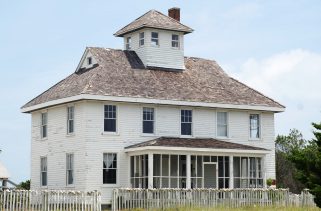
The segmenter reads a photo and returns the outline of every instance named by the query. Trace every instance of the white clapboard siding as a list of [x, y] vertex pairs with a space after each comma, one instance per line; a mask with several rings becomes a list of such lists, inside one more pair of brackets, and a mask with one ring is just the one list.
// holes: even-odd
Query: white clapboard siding
[[[32, 155], [31, 185], [32, 189], [71, 189], [88, 191], [97, 190], [101, 192], [103, 203], [110, 203], [112, 198], [112, 189], [122, 187], [130, 187], [129, 178], [129, 160], [128, 156], [124, 151], [124, 147], [163, 136], [180, 136], [180, 109], [193, 109], [193, 137], [207, 137], [216, 138], [216, 109], [207, 108], [171, 106], [148, 104], [120, 103], [101, 101], [82, 101], [75, 104], [75, 134], [71, 136], [66, 134], [67, 128], [67, 105], [63, 105], [54, 107], [48, 109], [48, 138], [44, 140], [40, 140], [40, 111], [32, 113]], [[261, 133], [262, 135], [260, 140], [249, 140], [249, 117], [250, 111], [236, 110], [225, 110], [229, 112], [229, 137], [222, 140], [265, 148], [271, 150], [265, 160], [266, 178], [275, 178], [274, 147], [274, 113], [270, 112], [263, 112], [259, 113], [261, 117]], [[103, 185], [102, 178], [102, 161], [104, 152], [114, 152], [118, 153], [118, 176], [116, 185]], [[113, 104], [117, 105], [117, 133], [113, 134], [104, 133], [103, 123], [104, 119], [104, 104]], [[142, 134], [142, 107], [155, 107], [155, 135], [147, 136]], [[66, 153], [74, 153], [75, 173], [75, 185], [66, 187]], [[48, 156], [48, 187], [40, 187], [40, 156]], [[248, 156], [244, 152], [242, 156]]]

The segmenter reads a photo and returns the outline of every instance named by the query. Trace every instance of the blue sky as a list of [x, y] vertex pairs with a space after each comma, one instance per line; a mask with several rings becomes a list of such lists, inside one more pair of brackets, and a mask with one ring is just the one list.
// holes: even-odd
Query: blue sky
[[287, 134], [290, 128], [298, 128], [307, 139], [312, 137], [310, 122], [321, 122], [321, 26], [321, 1], [313, 0], [306, 1], [300, 0], [243, 1], [193, 0], [187, 1], [173, 0], [151, 1], [153, 0], [117, 1], [96, 0], [90, 1], [75, 0], [39, 1], [34, 0], [20, 1], [0, 0], [0, 70], [1, 74], [0, 83], [0, 147], [3, 151], [0, 155], [0, 159], [8, 168], [14, 181], [19, 182], [30, 177], [30, 115], [20, 113], [19, 107], [74, 71], [86, 46], [97, 46], [115, 48], [122, 48], [122, 39], [113, 37], [113, 33], [150, 9], [156, 9], [167, 14], [167, 9], [176, 6], [181, 8], [181, 22], [196, 30], [185, 37], [185, 55], [214, 59], [231, 75], [287, 106], [286, 112], [276, 115], [276, 134]]

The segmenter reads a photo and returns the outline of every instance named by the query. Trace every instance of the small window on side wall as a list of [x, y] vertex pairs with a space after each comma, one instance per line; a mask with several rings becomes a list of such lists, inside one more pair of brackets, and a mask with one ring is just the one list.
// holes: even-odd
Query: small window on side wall
[[47, 186], [47, 157], [40, 157], [40, 182], [41, 186]]
[[144, 107], [143, 110], [143, 133], [146, 134], [153, 134], [154, 132], [154, 108], [150, 108]]
[[177, 35], [173, 34], [172, 37], [172, 47], [175, 48], [179, 48], [179, 35]]
[[127, 37], [126, 42], [126, 50], [130, 50], [131, 48], [131, 37]]
[[159, 34], [156, 32], [151, 32], [151, 45], [154, 46], [159, 46]]
[[185, 135], [190, 136], [192, 135], [192, 110], [181, 110], [181, 135]]
[[220, 137], [227, 137], [228, 135], [228, 113], [226, 112], [217, 112], [217, 136]]
[[144, 32], [140, 32], [142, 33], [139, 33], [139, 46], [144, 46]]
[[116, 118], [117, 113], [116, 106], [114, 105], [105, 105], [104, 108], [104, 131], [107, 132], [116, 132], [116, 124], [117, 116]]
[[116, 184], [117, 182], [117, 154], [115, 153], [104, 153], [103, 156], [103, 184]]
[[74, 132], [74, 106], [69, 106], [67, 109], [67, 134], [73, 134]]
[[91, 65], [92, 63], [92, 57], [87, 57], [87, 65]]
[[258, 114], [250, 114], [249, 118], [250, 138], [251, 139], [259, 139], [260, 137], [260, 115]]
[[48, 121], [48, 114], [47, 112], [45, 113], [41, 113], [41, 137], [42, 139], [47, 138], [47, 133], [48, 129], [47, 131], [48, 125], [47, 127]]

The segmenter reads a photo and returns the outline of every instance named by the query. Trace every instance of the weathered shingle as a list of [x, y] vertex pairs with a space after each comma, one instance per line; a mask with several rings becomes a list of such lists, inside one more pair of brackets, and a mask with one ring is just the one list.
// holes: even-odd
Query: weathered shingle
[[191, 57], [185, 57], [185, 66], [187, 68], [183, 71], [167, 71], [156, 69], [146, 69], [137, 55], [134, 51], [128, 51], [99, 48], [88, 48], [99, 64], [91, 69], [78, 72], [72, 74], [49, 89], [23, 106], [24, 108], [59, 99], [84, 94], [111, 96], [156, 99], [198, 102], [218, 103], [222, 104], [245, 105], [253, 105], [284, 108], [282, 105], [238, 81], [228, 76], [215, 61]]
[[125, 148], [127, 149], [132, 148], [136, 148], [152, 146], [173, 147], [177, 147], [198, 148], [202, 148], [223, 149], [227, 149], [248, 150], [268, 150], [266, 149], [252, 146], [240, 144], [229, 142], [218, 140], [211, 138], [186, 138], [166, 137], [161, 137], [156, 139], [144, 142], [126, 147]]
[[125, 34], [134, 31], [138, 30], [145, 27], [149, 28], [153, 28], [169, 30], [178, 31], [186, 33], [190, 33], [194, 30], [189, 27], [182, 24], [176, 20], [170, 17], [165, 15], [158, 11], [154, 10], [151, 10], [146, 13], [135, 20], [118, 31], [113, 35], [120, 37], [121, 37]]

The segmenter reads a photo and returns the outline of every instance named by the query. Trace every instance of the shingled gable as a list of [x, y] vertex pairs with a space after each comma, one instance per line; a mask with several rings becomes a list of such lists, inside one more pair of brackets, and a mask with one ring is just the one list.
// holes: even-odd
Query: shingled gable
[[132, 32], [138, 30], [142, 28], [155, 28], [159, 29], [177, 31], [184, 32], [185, 34], [190, 33], [194, 30], [191, 28], [182, 24], [176, 20], [170, 17], [165, 15], [158, 11], [154, 10], [151, 10], [146, 13], [135, 20], [118, 31], [114, 34], [115, 36], [120, 37], [130, 32]]
[[127, 149], [135, 148], [150, 147], [174, 147], [195, 148], [201, 148], [222, 149], [226, 149], [247, 150], [260, 150], [269, 151], [269, 150], [262, 148], [246, 145], [235, 143], [218, 140], [211, 138], [187, 138], [167, 137], [161, 137], [159, 138], [140, 143], [126, 147], [124, 148]]
[[191, 57], [185, 57], [185, 63], [186, 69], [180, 72], [146, 69], [141, 61], [135, 52], [102, 48], [87, 48], [97, 61], [98, 65], [90, 69], [86, 69], [72, 74], [29, 102], [22, 107], [21, 109], [64, 98], [85, 94], [93, 96], [105, 96], [126, 97], [165, 100], [197, 102], [239, 105], [263, 106], [284, 109], [282, 105], [234, 79], [228, 76], [215, 61]]

